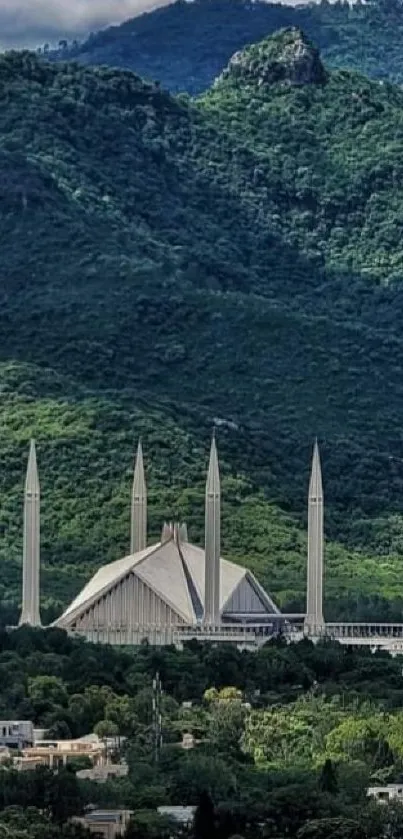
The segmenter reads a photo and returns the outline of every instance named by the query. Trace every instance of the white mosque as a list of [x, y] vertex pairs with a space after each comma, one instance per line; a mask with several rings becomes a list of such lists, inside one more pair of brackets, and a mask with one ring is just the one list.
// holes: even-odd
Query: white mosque
[[[117, 645], [134, 645], [146, 640], [154, 644], [180, 643], [192, 637], [217, 641], [250, 639], [270, 635], [292, 617], [304, 619], [306, 634], [314, 634], [323, 627], [322, 601], [323, 549], [323, 499], [319, 451], [315, 443], [309, 492], [307, 612], [305, 616], [284, 615], [248, 569], [222, 558], [220, 552], [220, 480], [216, 443], [213, 437], [206, 485], [205, 508], [205, 549], [189, 543], [186, 524], [163, 524], [160, 542], [147, 545], [147, 495], [141, 443], [138, 448], [135, 466], [131, 510], [131, 543], [128, 555], [100, 568], [59, 618], [54, 625], [92, 641]], [[24, 521], [23, 590], [20, 624], [41, 625], [39, 609], [40, 589], [40, 493], [35, 444], [31, 442], [25, 490]]]

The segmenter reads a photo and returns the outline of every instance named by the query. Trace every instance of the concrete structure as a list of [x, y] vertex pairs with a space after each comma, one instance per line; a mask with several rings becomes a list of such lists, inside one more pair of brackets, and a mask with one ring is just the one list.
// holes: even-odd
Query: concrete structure
[[97, 765], [88, 769], [79, 770], [76, 774], [80, 780], [90, 780], [99, 783], [106, 783], [109, 779], [127, 777], [128, 773], [128, 765], [125, 763], [114, 764], [110, 763], [106, 763], [102, 765]]
[[72, 760], [78, 757], [88, 757], [95, 767], [106, 763], [106, 754], [107, 748], [106, 744], [95, 735], [72, 740], [45, 740], [36, 742], [32, 747], [22, 749], [22, 757], [18, 768], [22, 769], [29, 768], [34, 768], [38, 765], [45, 765], [52, 769], [57, 768], [61, 765], [66, 766], [69, 760]]
[[194, 735], [190, 732], [184, 732], [183, 735], [181, 745], [182, 749], [187, 750], [193, 749], [196, 745], [196, 741]]
[[85, 817], [73, 817], [72, 822], [80, 824], [92, 833], [96, 834], [104, 839], [115, 839], [125, 833], [133, 811], [125, 810], [94, 810], [86, 813]]
[[[371, 650], [384, 649], [395, 655], [403, 655], [403, 624], [378, 623], [325, 623], [323, 615], [324, 505], [319, 447], [315, 442], [310, 479], [308, 507], [307, 607], [305, 615], [282, 613], [249, 570], [220, 558], [220, 482], [216, 444], [214, 438], [211, 445], [205, 500], [205, 550], [190, 543], [186, 524], [163, 524], [161, 541], [148, 547], [146, 543], [147, 517], [147, 497], [141, 444], [137, 453], [131, 507], [131, 543], [142, 548], [100, 569], [55, 624], [90, 640], [105, 643], [131, 645], [146, 639], [153, 644], [172, 643], [179, 647], [191, 639], [220, 643], [232, 642], [241, 648], [256, 649], [271, 636], [281, 631], [289, 641], [297, 641], [306, 635], [313, 639], [328, 638], [344, 644], [369, 646]], [[23, 605], [20, 623], [39, 625], [39, 511], [40, 495], [35, 445], [32, 440], [25, 487]], [[27, 763], [35, 758], [27, 756]]]
[[[280, 611], [249, 570], [220, 558], [220, 485], [216, 442], [212, 440], [206, 486], [205, 515], [205, 551], [189, 542], [186, 524], [164, 524], [160, 542], [135, 552], [100, 569], [55, 624], [94, 641], [125, 645], [138, 644], [145, 638], [154, 644], [181, 643], [188, 631], [206, 631], [217, 640], [221, 627], [229, 630], [231, 624], [242, 637], [243, 629], [252, 623], [270, 629], [273, 619], [281, 619]], [[145, 504], [146, 494], [141, 447], [137, 456], [133, 497], [133, 536], [141, 533], [140, 545], [145, 538]]]
[[396, 801], [403, 802], [403, 783], [392, 783], [384, 786], [372, 786], [367, 789], [367, 796], [375, 799], [381, 803], [388, 803], [391, 801]]
[[41, 766], [49, 767], [49, 763], [45, 757], [36, 756], [30, 757], [26, 757], [24, 755], [13, 758], [12, 765], [15, 770], [24, 772], [29, 771], [34, 771]]
[[[147, 637], [151, 643], [175, 643], [175, 633], [201, 629], [204, 613], [205, 569], [205, 555], [203, 549], [181, 540], [181, 528], [176, 525], [165, 533], [165, 540], [101, 568], [57, 621], [56, 625], [95, 641], [117, 644], [135, 644]], [[271, 624], [272, 616], [281, 617], [277, 607], [249, 570], [220, 558], [221, 586], [219, 608], [220, 620], [225, 624], [235, 624], [242, 636], [242, 627], [251, 622], [259, 624]]]
[[130, 551], [132, 555], [146, 549], [147, 539], [147, 497], [141, 441], [139, 441], [135, 465], [132, 495], [131, 520], [131, 530]]
[[196, 806], [188, 805], [187, 806], [181, 805], [161, 806], [157, 808], [157, 811], [160, 816], [169, 818], [181, 825], [185, 827], [190, 827], [193, 823], [196, 810]]
[[[307, 606], [305, 615], [282, 613], [249, 570], [220, 558], [220, 483], [216, 445], [213, 439], [206, 485], [205, 551], [190, 543], [186, 524], [164, 524], [160, 542], [147, 547], [147, 497], [141, 444], [137, 452], [131, 506], [131, 546], [139, 550], [100, 569], [55, 624], [90, 640], [115, 644], [137, 644], [146, 638], [152, 644], [172, 643], [179, 647], [191, 639], [216, 643], [234, 643], [240, 648], [256, 649], [271, 636], [281, 631], [289, 642], [298, 641], [305, 635], [313, 639], [326, 638], [345, 644], [387, 650], [393, 655], [403, 655], [403, 624], [324, 622], [323, 601], [324, 534], [323, 529], [324, 506], [319, 446], [314, 446], [309, 492], [308, 511]], [[39, 626], [39, 550], [40, 528], [39, 517], [40, 495], [35, 445], [32, 440], [26, 480], [24, 512], [23, 603], [20, 622]], [[24, 757], [25, 767], [37, 762], [48, 762], [48, 756], [42, 755]]]
[[80, 769], [76, 774], [80, 781], [93, 781], [98, 784], [104, 784], [112, 778], [126, 778], [129, 773], [129, 768], [127, 763], [106, 763], [101, 766], [94, 766], [90, 769]]
[[203, 623], [208, 626], [218, 626], [220, 622], [220, 482], [216, 444], [214, 436], [211, 445], [209, 466], [206, 484], [205, 509], [205, 582]]
[[4, 747], [21, 750], [29, 746], [32, 746], [34, 742], [34, 730], [33, 723], [29, 721], [0, 720], [0, 747]]
[[25, 488], [24, 505], [23, 571], [23, 584], [22, 607], [20, 625], [27, 624], [37, 627], [41, 625], [39, 606], [40, 590], [40, 490], [36, 457], [35, 441], [31, 440]]
[[304, 625], [305, 630], [308, 635], [315, 636], [322, 633], [324, 628], [323, 609], [323, 550], [324, 538], [323, 515], [323, 491], [320, 458], [318, 445], [316, 440], [314, 447], [308, 498], [308, 545], [307, 568], [307, 596], [306, 615]]

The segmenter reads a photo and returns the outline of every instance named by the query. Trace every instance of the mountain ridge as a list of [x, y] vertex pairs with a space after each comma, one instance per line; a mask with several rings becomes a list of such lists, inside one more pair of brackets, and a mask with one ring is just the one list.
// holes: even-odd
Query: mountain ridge
[[47, 50], [46, 55], [53, 60], [77, 59], [86, 64], [106, 64], [130, 69], [149, 79], [157, 80], [172, 92], [187, 91], [193, 95], [208, 89], [234, 53], [282, 28], [293, 26], [304, 30], [320, 49], [325, 61], [330, 67], [354, 69], [374, 78], [389, 79], [397, 83], [403, 83], [402, 60], [403, 8], [399, 0], [377, 0], [367, 3], [330, 3], [325, 0], [319, 3], [294, 6], [246, 0], [199, 0], [191, 3], [179, 0], [168, 6], [156, 9], [120, 24], [91, 34], [85, 42], [68, 44], [64, 41], [58, 50]]
[[[4, 276], [0, 317], [0, 379], [4, 397], [0, 521], [4, 541], [0, 550], [5, 582], [0, 596], [16, 607], [21, 549], [21, 489], [27, 440], [36, 435], [44, 501], [44, 602], [52, 616], [77, 592], [94, 568], [127, 552], [131, 466], [137, 437], [143, 437], [150, 489], [150, 535], [157, 536], [164, 519], [186, 518], [194, 541], [203, 540], [203, 489], [208, 443], [215, 417], [222, 420], [218, 440], [223, 472], [223, 554], [250, 566], [281, 605], [304, 608], [306, 496], [312, 442], [317, 433], [323, 454], [328, 541], [327, 616], [401, 617], [402, 472], [398, 465], [402, 452], [401, 322], [399, 196], [402, 92], [343, 72], [329, 73], [325, 85], [285, 86], [275, 83], [248, 90], [230, 73], [198, 100], [176, 99], [126, 71], [47, 63], [27, 52], [0, 58], [0, 138], [0, 174]], [[351, 162], [345, 152], [354, 142], [363, 182], [377, 165], [390, 166], [390, 180], [378, 174], [371, 191], [371, 227], [361, 229], [349, 188]], [[341, 147], [330, 135], [330, 126], [343, 119], [341, 103], [347, 103]], [[375, 235], [389, 224], [390, 254], [385, 260]], [[373, 147], [362, 142], [370, 125]], [[276, 38], [259, 48], [270, 53]], [[290, 34], [276, 35], [280, 45]], [[377, 267], [368, 277], [367, 264]]]

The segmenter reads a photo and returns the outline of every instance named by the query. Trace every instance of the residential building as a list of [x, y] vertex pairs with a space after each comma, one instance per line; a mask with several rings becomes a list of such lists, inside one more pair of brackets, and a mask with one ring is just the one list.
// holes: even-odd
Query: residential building
[[132, 812], [128, 810], [94, 810], [88, 812], [82, 817], [74, 817], [72, 821], [80, 824], [92, 833], [96, 834], [104, 839], [114, 839], [123, 835], [127, 828]]
[[33, 723], [29, 721], [0, 720], [0, 746], [21, 750], [34, 744], [34, 732]]

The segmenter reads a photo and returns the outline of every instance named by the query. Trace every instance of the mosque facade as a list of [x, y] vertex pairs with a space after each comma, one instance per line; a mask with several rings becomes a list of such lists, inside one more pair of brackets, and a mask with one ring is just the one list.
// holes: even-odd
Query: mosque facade
[[[221, 557], [220, 525], [221, 521], [221, 487], [216, 442], [212, 439], [205, 494], [205, 528], [204, 549], [189, 542], [187, 527], [184, 523], [164, 524], [159, 542], [147, 544], [147, 493], [142, 448], [139, 443], [135, 465], [131, 505], [130, 554], [100, 568], [53, 625], [94, 642], [122, 645], [136, 645], [145, 640], [154, 644], [180, 643], [192, 637], [208, 640], [231, 640], [241, 642], [242, 638], [265, 637], [280, 629], [293, 616], [304, 620], [305, 635], [317, 635], [324, 626], [322, 605], [323, 551], [323, 496], [319, 450], [315, 443], [309, 489], [308, 515], [307, 602], [306, 615], [285, 616], [249, 569]], [[35, 444], [31, 442], [25, 489], [22, 611], [19, 623], [40, 626], [40, 492]]]

